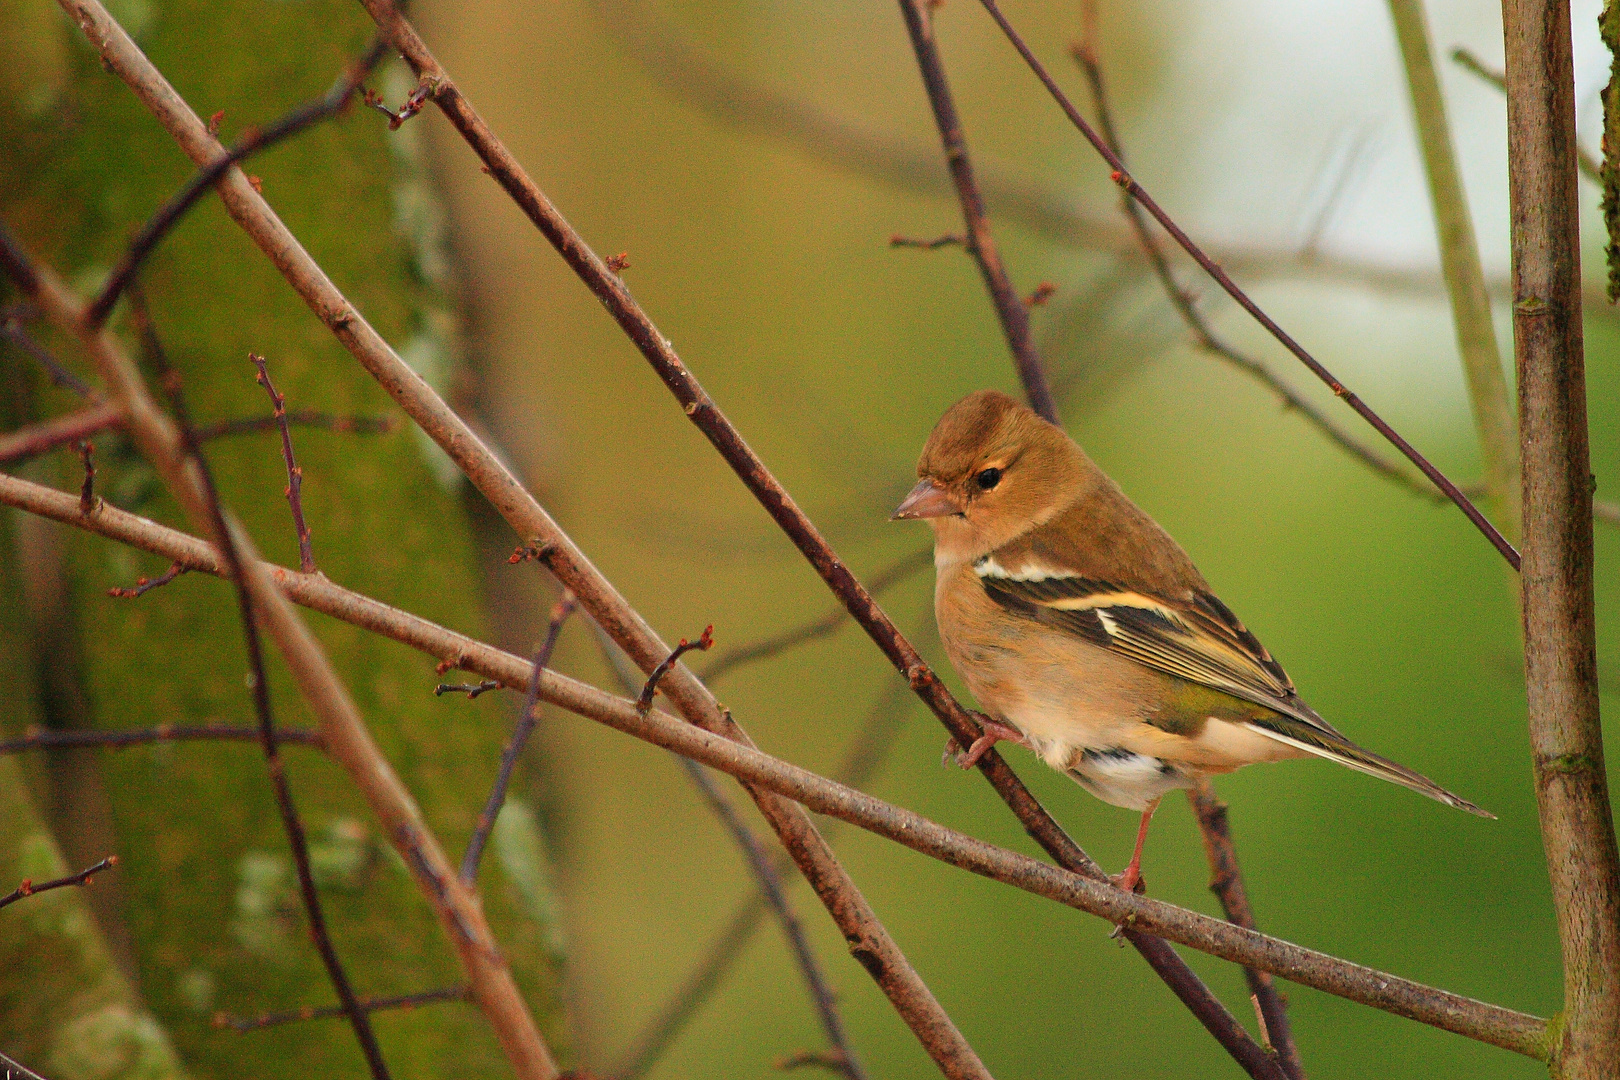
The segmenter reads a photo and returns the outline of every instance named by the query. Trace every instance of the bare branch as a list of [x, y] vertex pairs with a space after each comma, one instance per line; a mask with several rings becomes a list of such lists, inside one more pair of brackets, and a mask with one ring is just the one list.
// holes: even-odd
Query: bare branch
[[68, 390], [82, 398], [93, 400], [97, 395], [89, 385], [68, 369], [22, 328], [20, 316], [12, 310], [0, 315], [0, 334], [30, 356], [45, 372], [55, 386]]
[[1620, 864], [1605, 765], [1596, 663], [1590, 461], [1582, 323], [1578, 186], [1574, 166], [1576, 120], [1570, 15], [1568, 0], [1504, 0], [1515, 341], [1523, 479], [1525, 566], [1521, 577], [1528, 721], [1537, 804], [1563, 960], [1565, 1006], [1550, 1050], [1554, 1075], [1564, 1080], [1599, 1080], [1620, 1075]]
[[[551, 611], [546, 635], [533, 660], [531, 680], [512, 737], [503, 751], [497, 778], [477, 821], [462, 862], [460, 872], [461, 881], [470, 886], [474, 883], [481, 854], [498, 818], [517, 761], [538, 718], [539, 688], [540, 673], [549, 663], [564, 624], [577, 607], [572, 593], [565, 590]], [[469, 700], [477, 695], [477, 689], [468, 691]], [[481, 685], [500, 685], [492, 681]]]
[[698, 639], [691, 641], [683, 637], [663, 660], [650, 673], [640, 693], [637, 706], [644, 712], [651, 708], [658, 684], [673, 666], [689, 651], [705, 651], [713, 646], [712, 625], [707, 625]]
[[[1490, 67], [1472, 51], [1460, 46], [1453, 48], [1450, 54], [1453, 61], [1488, 84], [1505, 93], [1505, 78], [1502, 72]], [[1580, 173], [1592, 182], [1602, 185], [1602, 165], [1584, 146], [1577, 144], [1577, 163]]]
[[301, 498], [302, 470], [295, 461], [284, 396], [277, 391], [268, 373], [267, 362], [263, 356], [250, 352], [249, 359], [256, 368], [256, 380], [265, 390], [272, 404], [273, 418], [278, 428], [288, 480], [285, 496], [288, 500], [293, 518], [300, 551], [300, 570], [304, 573], [314, 573], [317, 568], [313, 557], [310, 531], [305, 520]]
[[26, 879], [11, 893], [0, 897], [0, 909], [26, 897], [64, 887], [87, 885], [95, 875], [116, 865], [118, 860], [116, 856], [108, 856], [95, 864], [77, 872], [63, 877], [36, 884]]
[[93, 435], [122, 423], [122, 412], [113, 404], [105, 403], [83, 408], [76, 412], [42, 421], [15, 431], [0, 434], [0, 464], [10, 464], [27, 460], [61, 446], [87, 439]]
[[1180, 227], [1127, 171], [1124, 164], [1076, 109], [1000, 11], [995, 0], [979, 0], [1068, 117], [1110, 166], [1114, 182], [1137, 201], [1232, 299], [1293, 354], [1439, 487], [1516, 570], [1519, 566], [1519, 554], [1464, 493], [1265, 313]]
[[[1547, 1050], [1546, 1020], [1476, 1001], [1361, 966], [1143, 896], [1129, 894], [1086, 875], [1055, 868], [937, 826], [916, 815], [653, 709], [643, 716], [635, 703], [548, 670], [542, 673], [539, 696], [546, 701], [783, 794], [820, 813], [837, 817], [921, 852], [1113, 921], [1135, 926], [1153, 942], [1164, 938], [1334, 994], [1544, 1061]], [[526, 687], [533, 674], [532, 662], [347, 589], [323, 578], [263, 563], [259, 567], [288, 600], [390, 638], [515, 689]], [[0, 473], [0, 502], [180, 561], [213, 575], [224, 574], [217, 552], [200, 539], [112, 507], [87, 520], [77, 513], [75, 496]]]
[[[760, 641], [724, 652], [703, 670], [702, 677], [706, 684], [712, 685], [720, 678], [750, 664], [770, 659], [799, 646], [830, 635], [851, 619], [848, 609], [840, 604], [817, 619], [803, 623]], [[867, 588], [873, 596], [878, 596], [932, 564], [932, 551], [925, 549], [914, 552], [875, 572], [868, 578]]]
[[[113, 749], [164, 742], [213, 741], [257, 742], [261, 737], [258, 728], [213, 724], [193, 726], [161, 725], [155, 728], [108, 731], [33, 729], [23, 738], [0, 742], [0, 755], [39, 749], [94, 747]], [[277, 728], [278, 740], [283, 743], [324, 748], [320, 732], [297, 728]]]
[[169, 569], [155, 578], [138, 577], [134, 586], [125, 588], [113, 587], [108, 590], [108, 595], [117, 598], [137, 598], [154, 589], [164, 586], [186, 572], [187, 568], [178, 563], [172, 563]]
[[[228, 1028], [238, 1033], [245, 1033], [296, 1022], [342, 1017], [346, 1014], [342, 1005], [316, 1008], [307, 1007], [294, 1011], [279, 1013], [265, 1013], [252, 1017], [240, 1017], [218, 1012], [211, 1020], [215, 1028]], [[362, 1000], [359, 1004], [368, 1014], [377, 1011], [410, 1010], [422, 1005], [453, 1001], [467, 1001], [471, 990], [465, 986], [455, 986], [390, 997]]]

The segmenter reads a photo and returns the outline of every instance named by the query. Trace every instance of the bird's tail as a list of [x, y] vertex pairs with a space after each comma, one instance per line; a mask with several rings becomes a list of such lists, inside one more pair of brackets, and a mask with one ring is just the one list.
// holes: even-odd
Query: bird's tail
[[1420, 774], [1358, 746], [1336, 733], [1309, 725], [1291, 717], [1278, 715], [1251, 722], [1248, 726], [1259, 733], [1313, 755], [1337, 762], [1355, 770], [1396, 783], [1443, 803], [1482, 817], [1495, 819], [1495, 815], [1446, 790]]

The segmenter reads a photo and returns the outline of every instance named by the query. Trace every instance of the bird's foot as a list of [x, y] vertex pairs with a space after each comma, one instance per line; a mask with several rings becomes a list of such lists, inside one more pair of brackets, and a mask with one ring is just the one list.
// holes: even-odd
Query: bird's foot
[[960, 744], [953, 738], [948, 740], [941, 764], [954, 762], [963, 769], [972, 768], [998, 742], [1009, 742], [1021, 745], [1028, 745], [1025, 736], [1017, 729], [997, 721], [981, 713], [975, 713], [983, 732], [969, 747], [965, 752], [961, 751]]

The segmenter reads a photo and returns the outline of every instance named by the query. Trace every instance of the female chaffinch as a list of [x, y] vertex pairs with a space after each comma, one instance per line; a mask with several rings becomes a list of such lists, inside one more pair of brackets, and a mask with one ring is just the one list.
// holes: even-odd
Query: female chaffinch
[[1133, 856], [1119, 883], [1128, 890], [1139, 883], [1143, 840], [1153, 813], [1164, 793], [1252, 763], [1318, 755], [1483, 817], [1493, 816], [1417, 773], [1353, 744], [1301, 700], [1284, 670], [1213, 592], [1180, 546], [1118, 488], [1065, 432], [1003, 393], [981, 390], [952, 405], [935, 427], [917, 464], [918, 483], [894, 513], [894, 519], [925, 519], [935, 532], [936, 618], [947, 656], [985, 710], [984, 733], [957, 761], [967, 768], [999, 740], [1024, 745], [1106, 803], [1143, 811]]

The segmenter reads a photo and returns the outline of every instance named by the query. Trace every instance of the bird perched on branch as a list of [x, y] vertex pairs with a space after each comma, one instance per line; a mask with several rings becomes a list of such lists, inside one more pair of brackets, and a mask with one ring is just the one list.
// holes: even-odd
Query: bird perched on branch
[[1212, 591], [1181, 547], [1119, 489], [1062, 430], [1003, 393], [981, 390], [952, 405], [934, 428], [917, 465], [918, 482], [892, 517], [926, 520], [935, 533], [936, 617], [947, 655], [984, 709], [983, 734], [956, 760], [968, 768], [999, 740], [1022, 744], [1107, 803], [1143, 811], [1135, 851], [1118, 884], [1131, 890], [1139, 883], [1142, 848], [1150, 819], [1164, 793], [1252, 763], [1316, 755], [1387, 780], [1482, 817], [1493, 816], [1417, 773], [1354, 744], [1302, 701], [1285, 671]]

